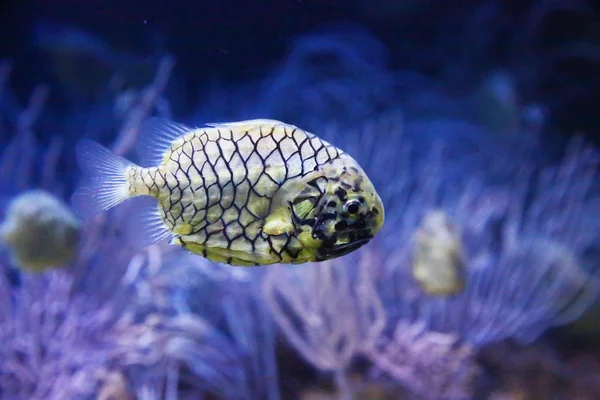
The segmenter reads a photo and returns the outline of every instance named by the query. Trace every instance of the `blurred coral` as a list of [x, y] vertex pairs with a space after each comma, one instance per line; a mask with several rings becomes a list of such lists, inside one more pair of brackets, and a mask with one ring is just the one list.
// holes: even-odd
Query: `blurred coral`
[[[491, 374], [490, 398], [549, 398], [557, 392], [567, 397], [597, 398], [600, 364], [593, 353], [562, 354], [540, 339], [548, 329], [575, 321], [599, 296], [600, 193], [598, 183], [599, 153], [575, 137], [559, 160], [548, 152], [545, 109], [523, 94], [527, 72], [493, 65], [471, 65], [458, 72], [480, 76], [459, 96], [444, 83], [417, 71], [392, 71], [387, 64], [387, 49], [372, 36], [351, 25], [332, 25], [295, 40], [287, 58], [267, 76], [244, 84], [215, 83], [191, 119], [213, 122], [220, 118], [274, 117], [305, 124], [356, 157], [370, 175], [387, 208], [384, 231], [369, 246], [341, 259], [301, 266], [240, 269], [218, 265], [163, 243], [136, 251], [121, 240], [133, 205], [108, 212], [82, 226], [78, 256], [63, 269], [34, 275], [13, 269], [4, 253], [0, 258], [0, 399], [64, 399], [68, 398], [175, 399], [386, 398], [468, 399], [480, 396], [477, 391]], [[35, 87], [23, 107], [9, 87], [10, 61], [0, 61], [0, 215], [10, 199], [27, 189], [41, 188], [63, 199], [76, 178], [71, 150], [77, 138], [98, 138], [120, 154], [134, 155], [142, 120], [151, 115], [170, 116], [173, 100], [165, 93], [175, 65], [172, 55], [162, 56], [151, 83], [133, 87], [121, 76], [113, 76], [94, 104], [82, 104], [61, 113], [47, 107], [51, 86]], [[460, 257], [464, 290], [449, 296], [429, 296], [410, 275], [414, 239], [440, 238], [445, 250]], [[501, 4], [496, 2], [474, 7], [480, 18], [461, 27], [461, 35], [479, 31]], [[527, 16], [538, 22], [552, 10], [579, 9], [573, 5], [539, 1]], [[450, 228], [434, 234], [421, 224], [433, 211], [453, 223]], [[468, 56], [462, 53], [443, 75], [454, 77]], [[313, 368], [307, 373], [300, 360], [285, 355], [296, 351]], [[304, 386], [281, 377], [306, 374]], [[538, 24], [531, 32], [520, 32], [534, 42]], [[442, 57], [451, 47], [430, 56]]]
[[369, 252], [362, 252], [362, 256], [356, 265], [357, 275], [352, 279], [355, 269], [350, 267], [348, 257], [341, 261], [334, 260], [294, 270], [270, 269], [263, 284], [263, 288], [267, 303], [276, 320], [289, 342], [313, 365], [321, 370], [334, 372], [337, 386], [343, 399], [352, 399], [345, 373], [352, 359], [360, 354], [369, 352], [385, 326], [385, 315], [381, 301], [375, 289], [373, 269], [377, 267]]
[[[452, 164], [458, 161], [444, 159], [434, 147], [426, 158], [408, 159], [406, 168], [399, 169], [393, 184], [383, 191], [384, 201], [394, 205], [387, 208], [386, 222], [380, 242], [383, 250], [382, 267], [385, 272], [380, 289], [384, 302], [390, 309], [390, 321], [407, 318], [411, 321], [424, 321], [433, 331], [456, 332], [473, 344], [478, 345], [513, 337], [526, 342], [533, 341], [549, 327], [570, 322], [581, 316], [598, 294], [598, 265], [585, 258], [598, 247], [596, 239], [600, 233], [599, 220], [594, 217], [599, 211], [597, 180], [598, 157], [596, 152], [575, 138], [560, 164], [540, 167], [526, 163], [514, 169], [509, 166], [503, 179], [496, 181], [482, 162], [490, 163], [499, 162], [509, 165], [508, 153], [486, 154], [486, 160], [474, 160], [480, 167], [473, 171], [466, 169], [454, 176]], [[456, 222], [461, 233], [467, 279], [465, 292], [453, 297], [436, 299], [424, 296], [407, 273], [411, 258], [409, 243], [424, 214], [433, 209], [443, 210]], [[400, 153], [404, 147], [408, 157], [412, 141], [406, 135], [399, 143]], [[377, 161], [384, 162], [385, 153]]]
[[380, 339], [378, 344], [369, 352], [369, 356], [376, 368], [393, 377], [395, 381], [407, 388], [419, 398], [436, 400], [453, 399], [469, 399], [473, 396], [479, 371], [475, 358], [477, 353], [473, 347], [465, 343], [455, 334], [446, 334], [430, 331], [422, 324], [411, 324], [401, 321], [396, 327], [392, 340]]
[[[8, 399], [36, 399], [94, 398], [98, 396], [133, 396], [150, 399], [159, 398], [198, 397], [207, 392], [234, 399], [264, 398], [277, 399], [276, 383], [253, 382], [268, 369], [275, 378], [274, 360], [268, 358], [268, 349], [246, 344], [252, 337], [254, 322], [240, 325], [235, 314], [250, 315], [247, 302], [232, 304], [230, 322], [235, 339], [231, 339], [210, 322], [190, 313], [184, 293], [190, 286], [171, 280], [168, 267], [179, 262], [171, 249], [153, 245], [140, 253], [120, 241], [119, 226], [127, 223], [128, 207], [86, 222], [82, 229], [82, 239], [77, 257], [63, 270], [31, 276], [23, 271], [16, 283], [6, 278], [14, 275], [12, 269], [3, 261], [0, 275], [4, 308], [0, 320], [0, 330], [5, 346], [0, 362], [0, 397]], [[33, 155], [41, 148], [34, 137], [31, 127], [42, 108], [34, 93], [31, 108], [20, 112], [21, 127], [0, 160], [3, 169], [2, 182], [14, 193], [42, 182], [37, 177], [45, 174], [47, 186], [57, 189], [65, 177], [58, 176], [56, 162], [42, 163]], [[139, 131], [140, 122], [152, 111], [169, 76], [174, 61], [168, 56], [159, 67], [155, 81], [129, 109], [113, 148], [121, 154], [131, 151]], [[62, 155], [51, 148], [43, 150], [45, 158], [54, 160]], [[266, 315], [265, 327], [259, 335], [268, 335], [269, 319]], [[254, 380], [244, 372], [254, 371]], [[255, 364], [266, 359], [264, 367]], [[20, 159], [14, 156], [20, 153], [25, 156]], [[256, 315], [263, 315], [259, 308]]]
[[[23, 276], [21, 288], [11, 289], [10, 284], [4, 277], [6, 270], [2, 268], [1, 281], [3, 310], [0, 322], [3, 345], [0, 367], [1, 384], [0, 396], [7, 399], [60, 399], [92, 396], [98, 391], [109, 370], [124, 370], [137, 365], [149, 368], [159, 365], [160, 360], [147, 350], [161, 333], [153, 329], [152, 325], [145, 322], [135, 323], [132, 318], [131, 310], [123, 311], [122, 305], [113, 303], [101, 304], [88, 300], [83, 294], [73, 292], [73, 279], [64, 271], [49, 272], [44, 276]], [[140, 338], [156, 338], [146, 345]]]
[[600, 397], [600, 354], [597, 348], [593, 348], [592, 352], [583, 349], [573, 350], [568, 354], [563, 351], [557, 350], [547, 343], [538, 343], [531, 346], [523, 347], [508, 343], [502, 343], [484, 349], [480, 357], [484, 367], [495, 372], [495, 388], [493, 398], [499, 398], [501, 392], [509, 393], [506, 399], [540, 399], [544, 398], [575, 399], [594, 399]]

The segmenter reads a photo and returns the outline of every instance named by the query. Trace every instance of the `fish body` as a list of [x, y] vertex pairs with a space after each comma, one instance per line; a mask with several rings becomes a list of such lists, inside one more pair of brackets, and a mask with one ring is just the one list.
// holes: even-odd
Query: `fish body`
[[[143, 216], [147, 226], [137, 236], [147, 234], [150, 242], [170, 237], [172, 242], [216, 262], [247, 266], [320, 261], [344, 255], [364, 245], [380, 230], [384, 219], [383, 205], [371, 182], [356, 161], [346, 153], [316, 136], [297, 127], [274, 120], [253, 120], [212, 125], [194, 129], [165, 120], [153, 119], [149, 124], [146, 151], [150, 156], [151, 167], [144, 168], [116, 156], [92, 142], [84, 141], [79, 146], [79, 156], [83, 169], [96, 174], [74, 194], [74, 206], [86, 216], [115, 205], [129, 198], [148, 195], [159, 201]], [[104, 193], [94, 199], [94, 192]]]

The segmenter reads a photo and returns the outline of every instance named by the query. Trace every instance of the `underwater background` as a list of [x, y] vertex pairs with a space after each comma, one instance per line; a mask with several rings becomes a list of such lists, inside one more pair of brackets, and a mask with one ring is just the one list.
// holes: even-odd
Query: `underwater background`
[[[600, 399], [600, 115], [600, 4], [582, 0], [421, 0], [292, 0], [152, 1], [14, 0], [0, 5], [0, 224], [0, 381], [0, 399], [258, 399], [263, 400], [388, 399]], [[153, 115], [192, 125], [257, 118], [279, 119], [310, 131], [348, 152], [367, 172], [385, 203], [386, 225], [373, 241], [352, 254], [322, 263], [246, 268], [215, 264], [165, 242], [138, 250], [122, 239], [133, 207], [126, 203], [89, 222], [74, 221], [67, 205], [80, 176], [74, 149], [79, 139], [92, 139], [135, 161], [142, 122]], [[34, 271], [23, 266], [42, 253], [61, 265]]]

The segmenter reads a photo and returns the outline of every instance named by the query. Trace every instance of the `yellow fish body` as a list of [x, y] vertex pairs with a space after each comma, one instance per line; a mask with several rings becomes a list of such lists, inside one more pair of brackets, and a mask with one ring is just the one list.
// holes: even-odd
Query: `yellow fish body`
[[85, 140], [78, 144], [78, 156], [82, 169], [89, 175], [73, 195], [73, 205], [79, 215], [86, 217], [110, 208], [129, 198], [140, 196], [150, 196], [156, 199], [149, 207], [136, 208], [139, 215], [129, 238], [145, 245], [170, 237], [172, 242], [216, 262], [246, 266], [320, 261], [348, 254], [368, 242], [380, 229], [384, 220], [383, 204], [371, 182], [356, 161], [339, 149], [302, 129], [274, 120], [254, 120], [210, 125], [203, 128], [192, 128], [162, 119], [152, 119], [142, 133], [146, 137], [150, 168], [140, 167], [112, 153], [98, 144]]

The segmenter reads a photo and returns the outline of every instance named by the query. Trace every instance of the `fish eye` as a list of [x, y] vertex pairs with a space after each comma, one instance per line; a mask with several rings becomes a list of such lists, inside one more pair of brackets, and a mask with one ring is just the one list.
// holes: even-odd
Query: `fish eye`
[[344, 211], [346, 212], [350, 215], [354, 215], [358, 214], [361, 208], [361, 202], [357, 199], [353, 199], [348, 201], [344, 204]]

